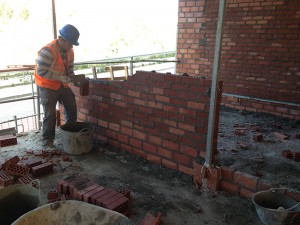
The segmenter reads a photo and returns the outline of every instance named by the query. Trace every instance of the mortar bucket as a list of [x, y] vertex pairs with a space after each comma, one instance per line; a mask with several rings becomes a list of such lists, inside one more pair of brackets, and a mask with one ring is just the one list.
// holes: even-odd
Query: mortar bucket
[[63, 145], [64, 151], [72, 155], [79, 155], [90, 152], [92, 150], [93, 144], [93, 130], [91, 124], [84, 122], [72, 122], [61, 126], [61, 129]]
[[15, 221], [12, 225], [69, 225], [73, 224], [80, 225], [85, 225], [89, 224], [98, 225], [134, 225], [128, 218], [121, 214], [117, 212], [110, 210], [94, 205], [80, 201], [72, 200], [67, 200], [69, 201], [64, 201], [52, 203], [42, 206], [29, 212], [25, 214]]
[[252, 202], [254, 203], [258, 216], [263, 224], [268, 225], [283, 225], [294, 224], [293, 221], [300, 212], [300, 192], [294, 190], [290, 190], [283, 188], [272, 188], [272, 189], [255, 193], [252, 197]]
[[39, 190], [31, 185], [15, 184], [17, 185], [11, 185], [0, 189], [0, 211], [1, 225], [9, 225], [21, 216], [26, 213], [38, 207], [40, 203], [40, 194]]

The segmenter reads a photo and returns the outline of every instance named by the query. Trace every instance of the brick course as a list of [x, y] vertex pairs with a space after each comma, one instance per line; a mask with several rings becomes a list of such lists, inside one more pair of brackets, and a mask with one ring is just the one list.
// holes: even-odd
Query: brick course
[[[299, 4], [298, 0], [284, 1], [269, 1], [267, 6], [264, 1], [254, 1], [250, 3], [240, 0], [233, 1], [227, 1], [225, 8], [221, 57], [219, 72], [219, 79], [224, 81], [224, 93], [231, 95], [251, 97], [259, 100], [235, 97], [223, 97], [223, 104], [235, 108], [270, 113], [280, 116], [300, 120], [300, 86], [299, 77], [300, 71], [298, 54], [300, 33], [299, 24]], [[186, 73], [190, 75], [209, 78], [212, 76], [215, 41], [217, 25], [219, 0], [201, 0], [197, 1], [179, 0], [177, 47], [177, 59], [181, 61], [177, 65], [176, 71], [180, 74]], [[272, 101], [294, 103], [294, 105], [276, 103]], [[270, 100], [269, 102], [262, 100]]]
[[[77, 86], [71, 86], [76, 96], [78, 111], [83, 115], [79, 120], [90, 122], [95, 126], [96, 136], [101, 140], [106, 140], [110, 145], [140, 156], [154, 163], [163, 165], [165, 167], [191, 174], [193, 170], [193, 162], [200, 157], [205, 157], [205, 150], [210, 99], [211, 80], [204, 79], [199, 77], [180, 76], [176, 75], [141, 71], [138, 71], [134, 76], [130, 76], [126, 82], [113, 81], [89, 80], [89, 96], [81, 96]], [[222, 87], [222, 81], [218, 81], [217, 104], [216, 114], [219, 115], [219, 107], [221, 99]], [[216, 152], [217, 134], [214, 139], [213, 154]], [[215, 132], [218, 133], [218, 119], [215, 122]], [[60, 117], [63, 119], [63, 109]]]

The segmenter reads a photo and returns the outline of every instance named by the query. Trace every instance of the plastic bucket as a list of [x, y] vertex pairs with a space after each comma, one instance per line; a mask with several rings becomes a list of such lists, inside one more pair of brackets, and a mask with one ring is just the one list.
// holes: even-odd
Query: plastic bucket
[[0, 211], [1, 225], [9, 225], [21, 216], [26, 213], [38, 207], [40, 203], [40, 194], [39, 190], [31, 185], [15, 184], [17, 185], [11, 185], [4, 188], [0, 189]]
[[272, 189], [255, 193], [252, 197], [252, 202], [254, 203], [258, 216], [263, 224], [268, 225], [286, 225], [291, 224], [296, 216], [300, 211], [300, 204], [299, 200], [300, 198], [300, 194], [298, 191], [285, 189], [283, 188], [276, 189]]
[[103, 208], [98, 206], [83, 202], [74, 200], [65, 201], [57, 202], [45, 205], [31, 211], [25, 214], [14, 222], [12, 225], [69, 225], [73, 224], [80, 225], [85, 225], [89, 224], [98, 225], [134, 225], [128, 218], [121, 214], [117, 212]]
[[61, 126], [62, 138], [64, 151], [67, 153], [74, 155], [79, 155], [90, 152], [92, 150], [93, 144], [93, 131], [92, 127], [89, 123], [83, 122], [72, 122]]

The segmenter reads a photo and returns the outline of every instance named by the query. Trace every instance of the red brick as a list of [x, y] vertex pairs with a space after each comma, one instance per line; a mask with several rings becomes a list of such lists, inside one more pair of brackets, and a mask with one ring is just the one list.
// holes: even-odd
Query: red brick
[[95, 194], [91, 196], [90, 197], [90, 203], [92, 204], [96, 204], [96, 199], [99, 198], [104, 195], [110, 192], [110, 190], [106, 188], [102, 190], [103, 191], [98, 192]]
[[17, 164], [20, 160], [21, 159], [17, 156], [15, 156], [6, 161], [5, 162], [2, 166], [2, 169], [5, 170], [8, 165], [11, 164]]
[[79, 91], [80, 95], [83, 96], [88, 96], [89, 94], [89, 80], [87, 79], [86, 78], [83, 84], [83, 85], [80, 86]]
[[258, 134], [254, 134], [253, 137], [253, 141], [260, 142], [263, 140], [263, 135], [260, 133], [256, 133]]
[[155, 213], [155, 214], [151, 212], [148, 212], [144, 219], [141, 221], [140, 225], [159, 225], [161, 220], [161, 213], [159, 212]]
[[90, 191], [83, 194], [83, 201], [86, 202], [91, 203], [90, 198], [92, 196], [100, 192], [105, 189], [103, 186], [98, 186], [98, 187]]
[[202, 185], [202, 170], [203, 166], [195, 162], [194, 165], [194, 182], [198, 188], [199, 187]]
[[121, 189], [117, 191], [125, 196], [124, 197], [128, 198], [130, 200], [131, 199], [130, 190], [126, 189]]
[[283, 157], [291, 159], [292, 158], [292, 154], [290, 150], [283, 150], [281, 154]]
[[233, 181], [234, 171], [234, 170], [229, 168], [221, 167], [222, 175], [222, 179], [230, 181]]
[[277, 132], [274, 132], [274, 134], [278, 139], [283, 140], [287, 140], [288, 138], [289, 137], [285, 135]]
[[250, 190], [256, 190], [257, 188], [258, 178], [251, 175], [239, 172], [236, 172], [234, 173], [233, 182], [243, 187], [245, 187], [249, 189]]
[[113, 190], [109, 189], [108, 188], [109, 192], [105, 193], [107, 194], [100, 196], [102, 197], [97, 198], [95, 202], [96, 205], [104, 207], [104, 206], [103, 202], [110, 198], [111, 198], [116, 195], [119, 194], [119, 195], [121, 194]]
[[240, 196], [244, 198], [250, 199], [252, 196], [254, 192], [245, 188], [241, 188], [240, 191]]
[[207, 169], [206, 172], [208, 182], [207, 184], [209, 189], [213, 191], [218, 191], [220, 186], [221, 176], [221, 168], [210, 168], [212, 169]]
[[58, 193], [67, 194], [70, 194], [66, 192], [68, 192], [68, 181], [64, 180], [59, 180], [57, 183], [56, 190], [57, 188]]
[[78, 200], [83, 201], [83, 195], [86, 193], [98, 188], [99, 186], [100, 185], [96, 184], [92, 181], [91, 180], [91, 184], [93, 184], [81, 190], [78, 190], [76, 187], [73, 191], [73, 194], [72, 195], [74, 199]]
[[0, 171], [0, 185], [3, 187], [5, 187], [13, 184], [14, 179], [4, 171]]
[[53, 163], [47, 162], [42, 164], [41, 164], [31, 168], [32, 170], [32, 174], [34, 177], [38, 177], [44, 175], [46, 175], [53, 172]]
[[0, 136], [0, 147], [10, 146], [12, 145], [16, 145], [17, 143], [17, 137], [12, 135], [3, 135], [5, 136]]
[[111, 204], [107, 206], [107, 209], [113, 210], [126, 215], [127, 211], [128, 213], [129, 205], [129, 200], [125, 197], [123, 197], [119, 199]]
[[233, 183], [225, 181], [222, 180], [220, 184], [221, 189], [233, 194], [239, 194], [239, 186]]
[[58, 193], [55, 189], [54, 191], [49, 191], [47, 197], [48, 200], [56, 200], [58, 197]]
[[111, 204], [121, 198], [125, 196], [124, 195], [118, 192], [116, 193], [114, 193], [116, 194], [102, 201], [101, 203], [103, 207], [107, 208], [107, 206]]
[[8, 172], [6, 173], [12, 176], [24, 176], [28, 175], [29, 171], [29, 168], [28, 167], [16, 164], [9, 164], [6, 168], [6, 170], [4, 171]]
[[271, 182], [264, 180], [260, 179], [259, 181], [258, 179], [257, 191], [261, 191], [268, 190], [272, 187]]
[[69, 200], [73, 200], [72, 196], [64, 194], [63, 194], [60, 199], [62, 201]]
[[42, 164], [42, 160], [36, 159], [37, 160], [32, 160], [28, 162], [26, 162], [26, 166], [29, 168], [31, 168], [38, 165]]
[[192, 176], [194, 175], [194, 169], [193, 168], [182, 165], [178, 165], [178, 169], [179, 171]]

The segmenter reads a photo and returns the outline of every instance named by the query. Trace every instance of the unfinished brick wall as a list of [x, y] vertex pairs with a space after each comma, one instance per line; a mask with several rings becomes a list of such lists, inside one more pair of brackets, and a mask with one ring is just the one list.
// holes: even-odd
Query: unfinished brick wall
[[203, 171], [203, 165], [196, 163], [194, 165], [194, 182], [198, 185], [202, 183], [202, 179], [204, 176], [207, 180], [207, 185], [210, 190], [215, 191], [220, 190], [224, 190], [232, 194], [237, 195], [244, 198], [251, 198], [253, 194], [259, 191], [267, 190], [271, 188], [272, 186], [271, 182], [265, 180], [248, 174], [237, 171], [233, 169], [224, 167], [225, 166], [211, 168], [206, 170], [206, 175], [201, 174]]
[[[89, 86], [89, 96], [79, 96], [79, 88], [72, 87], [76, 95], [78, 110], [78, 121], [88, 121], [94, 125], [97, 138], [111, 145], [131, 153], [142, 157], [157, 164], [192, 175], [193, 175], [194, 162], [198, 160], [198, 157], [205, 157], [207, 130], [209, 111], [211, 80], [192, 77], [138, 71], [134, 76], [130, 76], [128, 81], [109, 81], [91, 80]], [[221, 99], [222, 85], [221, 80], [218, 84], [218, 100], [215, 118], [219, 118], [219, 107]], [[215, 154], [217, 141], [218, 127], [218, 119], [215, 121], [214, 152]]]
[[[221, 59], [219, 78], [224, 81], [223, 94], [223, 104], [240, 109], [265, 112], [294, 119], [300, 119], [300, 41], [300, 29], [299, 25], [300, 15], [300, 2], [296, 0], [285, 1], [281, 0], [273, 1], [251, 0], [227, 0], [225, 12]], [[177, 66], [177, 74], [187, 73], [193, 76], [211, 77], [213, 66], [214, 51], [219, 2], [218, 0], [179, 0], [178, 37], [177, 57], [180, 62]]]

